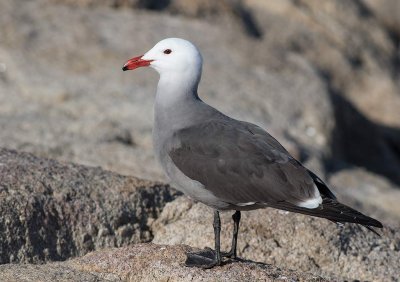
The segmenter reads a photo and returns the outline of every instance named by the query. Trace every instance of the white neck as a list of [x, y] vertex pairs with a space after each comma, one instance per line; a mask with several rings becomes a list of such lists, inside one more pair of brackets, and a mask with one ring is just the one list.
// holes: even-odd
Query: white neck
[[201, 67], [200, 70], [189, 70], [185, 73], [179, 72], [174, 72], [160, 73], [160, 78], [157, 89], [157, 93], [155, 103], [156, 112], [160, 113], [174, 111], [179, 110], [187, 104], [199, 99], [197, 94], [197, 90], [198, 86], [201, 76]]
[[157, 89], [157, 93], [154, 108], [156, 127], [167, 127], [180, 128], [185, 126], [189, 120], [182, 117], [189, 117], [193, 115], [198, 103], [202, 103], [197, 94], [197, 89], [201, 74], [201, 71], [193, 74], [194, 73], [189, 71], [184, 73], [174, 73], [176, 72], [161, 73]]

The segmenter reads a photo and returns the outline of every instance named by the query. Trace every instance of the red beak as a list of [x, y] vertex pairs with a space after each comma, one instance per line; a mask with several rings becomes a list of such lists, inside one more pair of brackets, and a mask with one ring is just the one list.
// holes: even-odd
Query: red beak
[[146, 60], [140, 59], [144, 56], [143, 55], [136, 57], [132, 58], [125, 63], [122, 69], [124, 71], [129, 70], [133, 70], [140, 67], [149, 66], [150, 64], [153, 60]]

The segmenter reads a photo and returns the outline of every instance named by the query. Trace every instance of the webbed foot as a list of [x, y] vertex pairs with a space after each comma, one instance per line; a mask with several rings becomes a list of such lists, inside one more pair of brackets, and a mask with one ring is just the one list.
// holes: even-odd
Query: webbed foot
[[188, 267], [196, 267], [206, 269], [212, 268], [212, 267], [221, 265], [221, 261], [220, 259], [218, 260], [216, 252], [210, 248], [205, 248], [205, 249], [198, 252], [190, 252], [186, 254], [187, 258], [184, 264]]
[[229, 258], [235, 260], [237, 259], [237, 256], [233, 250], [228, 251], [230, 252], [221, 252], [221, 256], [224, 257]]

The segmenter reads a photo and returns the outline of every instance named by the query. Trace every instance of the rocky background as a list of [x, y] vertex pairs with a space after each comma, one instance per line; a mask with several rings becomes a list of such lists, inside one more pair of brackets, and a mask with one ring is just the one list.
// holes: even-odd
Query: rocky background
[[[0, 0], [0, 130], [0, 209], [0, 281], [39, 281], [166, 280], [255, 280], [348, 280], [395, 281], [399, 278], [400, 246], [400, 78], [400, 4], [397, 0], [319, 1], [288, 0], [274, 1], [249, 0], [197, 1], [171, 0], [150, 1], [132, 0]], [[381, 220], [385, 225], [380, 237], [352, 225], [346, 225], [342, 228], [323, 220], [266, 209], [245, 213], [239, 240], [240, 256], [249, 260], [203, 272], [182, 267], [186, 245], [199, 248], [213, 245], [211, 214], [207, 208], [186, 198], [167, 186], [160, 168], [154, 161], [151, 142], [152, 108], [158, 75], [149, 68], [123, 74], [120, 67], [128, 58], [145, 52], [162, 38], [181, 37], [192, 41], [202, 50], [205, 66], [199, 93], [202, 98], [228, 115], [253, 122], [267, 129], [295, 156], [329, 183], [341, 201]], [[231, 232], [230, 214], [223, 214], [223, 246], [227, 249]]]

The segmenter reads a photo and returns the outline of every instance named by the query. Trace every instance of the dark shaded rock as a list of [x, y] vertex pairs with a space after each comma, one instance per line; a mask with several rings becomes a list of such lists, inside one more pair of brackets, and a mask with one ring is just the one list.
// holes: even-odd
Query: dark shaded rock
[[171, 201], [175, 194], [168, 186], [131, 177], [126, 177], [97, 168], [93, 168], [38, 158], [30, 154], [0, 149], [0, 263], [19, 262], [41, 262], [51, 260], [64, 260], [70, 257], [80, 255], [100, 248], [122, 246], [135, 243], [148, 241], [152, 239], [152, 235], [149, 225], [158, 215], [166, 202]]
[[333, 92], [331, 95], [332, 103], [334, 107], [335, 127], [331, 134], [332, 156], [328, 162], [329, 170], [333, 171], [343, 169], [340, 164], [344, 162], [348, 164], [352, 164], [363, 167], [373, 172], [384, 175], [399, 186], [400, 182], [400, 151], [399, 153], [400, 130], [388, 127], [380, 126], [367, 118], [361, 113], [343, 96]]

